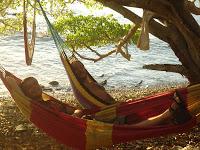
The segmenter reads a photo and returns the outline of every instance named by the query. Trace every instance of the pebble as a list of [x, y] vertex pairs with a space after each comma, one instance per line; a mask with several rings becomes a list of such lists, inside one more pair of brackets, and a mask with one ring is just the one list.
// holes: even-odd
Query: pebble
[[48, 92], [46, 91], [51, 92], [53, 91], [53, 89], [49, 87], [44, 87], [43, 90], [44, 91]]
[[180, 150], [200, 150], [200, 148], [198, 147], [194, 147], [190, 145], [189, 145], [185, 147]]
[[180, 146], [173, 146], [173, 148], [171, 149], [176, 150], [182, 150], [184, 148]]
[[59, 84], [59, 82], [57, 81], [52, 81], [48, 83], [52, 86], [58, 86]]
[[21, 132], [26, 130], [26, 128], [21, 124], [15, 127], [15, 131]]
[[103, 74], [98, 77], [104, 77], [104, 74]]
[[[9, 99], [8, 101], [2, 100], [1, 101], [2, 104], [0, 108], [0, 112], [2, 110], [0, 117], [1, 122], [0, 122], [2, 137], [0, 137], [0, 142], [4, 141], [8, 142], [2, 145], [4, 146], [9, 142], [9, 146], [11, 143], [19, 144], [23, 146], [25, 148], [30, 149], [30, 147], [35, 146], [33, 149], [41, 148], [41, 145], [48, 145], [55, 146], [57, 143], [52, 142], [52, 140], [45, 136], [47, 135], [42, 132], [38, 131], [38, 130], [33, 124], [29, 124], [28, 120], [26, 125], [21, 123], [23, 119], [26, 121], [19, 111], [16, 107], [14, 102]], [[197, 126], [199, 127], [193, 129], [191, 133], [180, 134], [175, 135], [177, 136], [172, 136], [166, 137], [166, 136], [154, 139], [142, 140], [137, 140], [134, 142], [127, 145], [128, 144], [120, 144], [114, 147], [113, 149], [118, 150], [126, 150], [147, 149], [152, 150], [150, 149], [161, 150], [168, 150], [166, 149], [173, 150], [200, 150], [199, 140], [200, 126]], [[74, 98], [72, 94], [67, 95], [63, 94], [58, 94], [58, 97], [67, 97], [69, 102], [68, 103], [72, 104], [74, 101], [75, 103]], [[124, 94], [122, 96], [127, 95], [131, 95], [131, 97], [135, 95], [136, 97], [140, 96], [144, 96], [135, 94], [136, 91], [133, 92], [131, 89], [130, 91], [123, 91]], [[115, 89], [113, 93], [117, 98], [117, 96], [121, 96], [122, 91], [123, 90], [117, 90]], [[23, 133], [27, 133], [28, 132], [32, 133], [32, 136], [28, 136]], [[149, 91], [140, 91], [142, 92], [139, 94], [149, 93]], [[13, 128], [16, 133], [18, 134], [13, 135], [11, 132], [13, 132]], [[61, 145], [59, 144], [57, 149], [62, 149]], [[190, 140], [194, 142], [190, 143], [186, 141]], [[187, 136], [191, 134], [192, 138], [192, 139]], [[99, 149], [102, 150], [109, 150], [105, 148], [106, 149]], [[17, 112], [13, 113], [15, 109], [16, 111]], [[11, 112], [7, 110], [12, 110], [12, 112]], [[19, 119], [19, 116], [21, 116], [21, 119]], [[13, 141], [13, 138], [15, 138], [15, 141]], [[168, 142], [168, 141], [170, 141], [170, 146]], [[0, 150], [1, 148], [1, 142], [0, 144]], [[9, 137], [7, 136], [5, 135], [9, 135]], [[153, 92], [150, 91], [152, 94]], [[11, 142], [8, 141], [9, 139]], [[23, 134], [20, 133], [22, 132]], [[28, 140], [23, 140], [26, 139]]]
[[107, 80], [105, 80], [99, 83], [99, 84], [103, 86], [107, 84]]
[[152, 150], [153, 149], [152, 145], [151, 147], [147, 147], [146, 150]]

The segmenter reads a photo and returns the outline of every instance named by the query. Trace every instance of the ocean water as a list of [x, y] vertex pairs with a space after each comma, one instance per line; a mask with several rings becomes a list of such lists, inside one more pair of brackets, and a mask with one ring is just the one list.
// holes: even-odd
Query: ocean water
[[[177, 58], [167, 44], [154, 37], [151, 37], [150, 46], [150, 50], [144, 51], [139, 50], [136, 46], [132, 45], [129, 47], [129, 51], [132, 56], [130, 61], [128, 61], [118, 54], [119, 55], [114, 54], [100, 61], [95, 63], [87, 60], [82, 60], [85, 66], [88, 70], [94, 77], [99, 82], [107, 80], [106, 88], [130, 88], [134, 87], [141, 82], [140, 87], [147, 87], [153, 85], [168, 84], [188, 82], [186, 81], [188, 80], [179, 74], [175, 73], [171, 73], [163, 71], [158, 71], [143, 69], [142, 66], [146, 64], [162, 64], [166, 63], [171, 64], [181, 64]], [[70, 85], [66, 73], [62, 64], [57, 50], [53, 40], [51, 37], [37, 37], [36, 42], [35, 51], [32, 66], [26, 66], [25, 62], [25, 58], [23, 41], [23, 37], [21, 33], [14, 35], [10, 36], [0, 37], [0, 64], [7, 70], [13, 73], [22, 79], [29, 76], [33, 76], [37, 78], [40, 83], [46, 87], [51, 88], [49, 82], [54, 81], [59, 81], [59, 87], [53, 89], [55, 90], [70, 91]], [[112, 49], [113, 45], [109, 45], [105, 47], [98, 48], [100, 53], [104, 53], [107, 51]], [[7, 95], [8, 93], [2, 82], [0, 80], [0, 89], [1, 95]], [[80, 51], [80, 53], [86, 56], [95, 57], [94, 54], [87, 50]]]
[[[150, 35], [150, 50], [146, 51], [141, 51], [134, 45], [129, 45], [129, 51], [132, 56], [130, 61], [125, 60], [122, 56], [114, 54], [98, 62], [94, 63], [90, 61], [85, 60], [81, 60], [84, 64], [87, 69], [93, 76], [99, 82], [107, 80], [106, 88], [133, 88], [137, 85], [137, 88], [147, 88], [150, 86], [175, 84], [184, 83], [188, 83], [187, 79], [183, 76], [179, 74], [175, 73], [171, 73], [163, 71], [159, 71], [143, 69], [143, 65], [152, 64], [180, 64], [178, 59], [168, 45], [168, 44]], [[20, 33], [10, 36], [0, 37], [0, 64], [7, 70], [13, 73], [22, 79], [29, 76], [33, 76], [37, 78], [40, 84], [44, 85], [45, 87], [53, 89], [55, 91], [71, 91], [69, 81], [52, 38], [47, 36], [38, 36], [36, 39], [36, 43], [34, 56], [32, 66], [26, 66], [25, 62], [25, 58], [23, 40], [23, 35]], [[75, 7], [70, 8], [78, 14], [85, 14], [85, 15], [93, 13], [95, 15], [104, 15], [112, 13], [114, 17], [118, 19], [122, 23], [131, 23], [126, 19], [125, 19], [120, 15], [113, 11], [108, 8], [102, 10], [96, 11], [91, 12], [91, 10], [85, 9], [79, 9], [78, 4], [75, 4]], [[38, 35], [43, 32], [47, 30], [47, 27], [43, 17], [38, 15], [37, 24], [37, 29]], [[105, 53], [113, 48], [112, 44], [107, 46], [98, 48], [99, 53]], [[8, 95], [8, 91], [0, 80], [0, 95]], [[84, 50], [79, 52], [85, 56], [94, 57], [94, 54], [87, 50]], [[59, 81], [59, 87], [54, 88], [48, 83], [52, 81]], [[134, 12], [141, 16], [142, 12], [140, 9], [133, 9]], [[194, 16], [199, 24], [200, 22], [200, 16]]]

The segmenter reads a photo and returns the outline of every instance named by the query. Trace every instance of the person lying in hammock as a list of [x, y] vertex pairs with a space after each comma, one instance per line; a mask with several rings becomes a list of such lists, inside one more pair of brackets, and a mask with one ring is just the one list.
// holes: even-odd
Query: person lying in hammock
[[[181, 123], [188, 119], [189, 114], [186, 111], [186, 109], [180, 99], [176, 96], [175, 101], [169, 109], [168, 109], [163, 113], [159, 115], [152, 118], [150, 118], [137, 124], [134, 124], [134, 126], [146, 126], [160, 124], [168, 122], [174, 119], [176, 122]], [[96, 82], [93, 81], [88, 75], [87, 71], [84, 66], [81, 62], [75, 59], [70, 62], [73, 70], [74, 70], [75, 74], [78, 75], [79, 81], [81, 81], [84, 85], [86, 87], [97, 96], [101, 98], [107, 102], [107, 103], [112, 104], [116, 103], [116, 101], [107, 93], [103, 87]], [[115, 122], [121, 124], [121, 121], [123, 124], [123, 118], [115, 118], [111, 120], [105, 120], [104, 116], [96, 116], [95, 119], [100, 121], [107, 122], [111, 122], [109, 123]], [[184, 113], [187, 116], [185, 117], [184, 118]]]
[[106, 92], [105, 88], [92, 79], [91, 78], [88, 73], [84, 66], [81, 62], [76, 59], [70, 61], [71, 65], [72, 68], [75, 74], [76, 74], [79, 81], [94, 95], [98, 97], [102, 100], [107, 104], [115, 104], [116, 102], [111, 95], [110, 95]]
[[[138, 122], [140, 123], [133, 124], [130, 126], [141, 127], [145, 127], [149, 126], [165, 124], [166, 123], [177, 124], [181, 124], [191, 119], [191, 115], [187, 111], [185, 106], [179, 97], [180, 96], [175, 95], [174, 98], [174, 103], [170, 106], [171, 107], [161, 114], [152, 118], [150, 118], [144, 121]], [[42, 96], [42, 89], [36, 79], [32, 77], [28, 77], [22, 81], [20, 86], [25, 95], [30, 98], [38, 100], [43, 101]], [[78, 109], [77, 110], [73, 109], [66, 108], [63, 104], [57, 103], [53, 103], [46, 101], [48, 102], [43, 102], [46, 104], [61, 111], [65, 112], [68, 114], [73, 115], [77, 117], [83, 117], [84, 115], [82, 110]], [[112, 121], [109, 123], [114, 123], [118, 124], [119, 120], [116, 120], [119, 118], [115, 118], [117, 119]], [[94, 119], [100, 121], [104, 121], [102, 118], [94, 117]]]
[[[168, 109], [167, 109], [162, 113], [153, 117], [147, 119], [136, 123], [128, 124], [134, 127], [145, 127], [158, 125], [167, 124], [181, 124], [186, 122], [192, 118], [192, 115], [190, 114], [195, 114], [196, 116], [195, 112], [188, 112], [186, 107], [185, 105], [178, 94], [176, 92], [174, 95], [174, 101]], [[102, 116], [95, 116], [95, 119], [99, 121], [111, 123], [120, 124], [127, 124], [126, 120], [126, 116], [124, 117], [117, 117], [113, 119], [110, 120], [101, 115]], [[137, 120], [137, 115], [135, 115], [133, 119]]]
[[37, 100], [42, 102], [46, 105], [47, 105], [55, 110], [61, 111], [74, 116], [78, 117], [82, 117], [83, 115], [83, 111], [79, 109], [74, 109], [71, 107], [67, 107], [63, 104], [58, 102], [59, 101], [54, 101], [50, 100], [44, 101], [42, 97], [42, 89], [37, 80], [33, 77], [28, 77], [21, 81], [20, 87], [22, 91], [25, 95], [26, 96], [32, 99]]
[[174, 100], [174, 101], [171, 105], [169, 109], [166, 110], [162, 113], [161, 114], [151, 118], [148, 118], [147, 120], [140, 122], [134, 125], [137, 126], [141, 126], [145, 127], [154, 125], [169, 124], [181, 124], [186, 122], [191, 119], [192, 119], [192, 116], [188, 110], [187, 112], [187, 109], [184, 103], [181, 99], [180, 95], [177, 93], [175, 93], [173, 98]]

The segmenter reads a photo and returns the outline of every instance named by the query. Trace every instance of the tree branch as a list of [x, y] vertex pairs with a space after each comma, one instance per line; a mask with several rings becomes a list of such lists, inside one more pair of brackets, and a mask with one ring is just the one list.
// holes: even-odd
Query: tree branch
[[108, 53], [100, 55], [102, 56], [98, 58], [93, 62], [96, 62], [106, 57], [107, 57], [116, 52], [116, 50], [112, 50], [108, 52]]
[[[81, 58], [87, 60], [93, 61], [96, 62], [114, 53], [119, 53], [125, 58], [128, 60], [130, 60], [131, 55], [129, 54], [126, 46], [125, 45], [129, 42], [130, 42], [131, 39], [136, 32], [139, 27], [139, 25], [134, 25], [129, 31], [126, 36], [123, 37], [116, 46], [117, 47], [113, 50], [112, 50], [105, 54], [101, 54], [97, 52], [97, 51], [93, 49], [89, 46], [84, 43], [82, 44], [92, 52], [94, 53], [99, 57], [97, 58], [91, 58], [83, 56], [80, 54], [74, 49], [73, 48], [73, 52]], [[125, 52], [121, 49], [124, 47], [125, 48]]]
[[186, 7], [188, 8], [190, 12], [196, 15], [200, 15], [200, 8], [196, 7], [196, 5], [194, 4], [195, 3], [187, 0], [185, 2]]
[[[141, 24], [142, 20], [142, 18], [137, 15], [133, 12], [128, 9], [129, 8], [124, 7], [129, 2], [131, 6], [131, 7], [136, 6], [139, 8], [142, 8], [142, 6], [148, 7], [147, 6], [143, 4], [145, 4], [148, 1], [142, 0], [143, 5], [141, 4], [140, 0], [123, 0], [124, 1], [118, 0], [109, 0], [111, 1], [105, 0], [95, 0], [101, 3], [105, 6], [110, 8], [114, 10], [125, 17], [131, 21], [136, 24]], [[149, 29], [151, 34], [152, 34], [162, 40], [166, 42], [168, 42], [168, 36], [170, 32], [170, 30], [166, 27], [152, 19], [150, 22], [150, 27]], [[133, 1], [135, 4], [135, 1], [137, 1], [137, 5], [133, 5]], [[123, 2], [123, 5], [119, 5], [122, 4]], [[146, 9], [149, 10], [148, 8]], [[127, 6], [129, 6], [128, 4]]]
[[0, 23], [2, 23], [6, 29], [6, 27], [14, 28], [15, 27], [5, 22], [4, 19], [0, 19]]
[[99, 54], [101, 55], [97, 58], [90, 58], [82, 55], [77, 52], [78, 51], [73, 51], [76, 55], [83, 59], [91, 61], [96, 62], [112, 54], [116, 52], [116, 50], [113, 50], [105, 54]]
[[130, 60], [131, 55], [128, 53], [127, 47], [124, 49], [126, 49], [125, 53], [122, 49], [123, 46], [124, 48], [124, 45], [128, 43], [128, 41], [129, 43], [131, 39], [136, 32], [140, 25], [138, 24], [137, 24], [133, 26], [129, 31], [127, 35], [123, 37], [123, 40], [122, 38], [116, 47], [116, 53], [120, 53], [122, 56], [128, 60]]
[[73, 51], [73, 53], [74, 53], [81, 58], [87, 60], [94, 61], [94, 63], [96, 59], [83, 56], [76, 51]]
[[11, 0], [9, 0], [6, 4], [4, 8], [0, 9], [0, 13], [1, 13], [5, 12], [10, 5], [11, 5], [13, 1]]
[[82, 44], [91, 51], [95, 53], [97, 56], [101, 57], [101, 54], [97, 52], [97, 51], [93, 49], [89, 46], [84, 43]]
[[146, 69], [154, 70], [163, 71], [170, 72], [179, 73], [185, 76], [189, 75], [188, 74], [188, 73], [185, 67], [181, 65], [167, 64], [151, 64], [149, 65], [144, 65], [143, 68]]

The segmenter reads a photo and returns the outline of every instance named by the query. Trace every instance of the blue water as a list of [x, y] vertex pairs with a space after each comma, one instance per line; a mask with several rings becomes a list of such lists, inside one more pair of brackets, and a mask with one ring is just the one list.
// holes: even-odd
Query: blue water
[[[145, 87], [153, 85], [162, 84], [167, 84], [187, 82], [187, 79], [179, 74], [162, 71], [156, 71], [144, 69], [141, 67], [146, 64], [150, 64], [154, 63], [159, 64], [167, 63], [172, 64], [181, 64], [167, 44], [161, 41], [154, 37], [151, 37], [150, 50], [146, 51], [142, 51], [138, 49], [133, 45], [129, 46], [129, 51], [132, 56], [129, 62], [119, 55], [114, 54], [98, 62], [94, 63], [86, 60], [82, 60], [84, 64], [88, 70], [98, 81], [102, 81], [107, 79], [107, 88], [116, 88], [125, 87], [130, 88], [136, 86], [139, 82], [143, 81], [140, 87]], [[23, 38], [22, 34], [15, 34], [17, 35], [2, 37], [0, 39], [0, 63], [4, 68], [13, 73], [21, 78], [24, 78], [29, 76], [33, 76], [37, 78], [41, 84], [47, 87], [51, 87], [48, 83], [55, 80], [60, 83], [59, 89], [65, 90], [70, 88], [69, 82], [62, 64], [59, 57], [57, 50], [53, 41], [51, 37], [36, 38], [36, 44], [33, 62], [31, 66], [26, 66], [25, 61], [23, 42]], [[110, 45], [105, 47], [99, 48], [99, 52], [103, 53], [114, 48]], [[8, 94], [2, 82], [0, 82], [0, 90], [2, 96]], [[85, 50], [80, 52], [86, 56], [94, 57], [94, 54], [87, 50]], [[105, 75], [102, 77], [100, 76]]]

